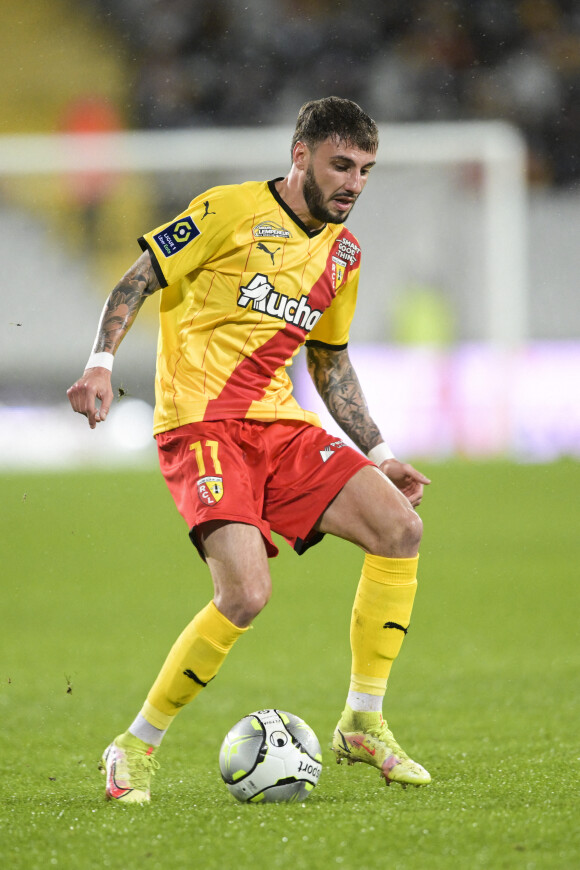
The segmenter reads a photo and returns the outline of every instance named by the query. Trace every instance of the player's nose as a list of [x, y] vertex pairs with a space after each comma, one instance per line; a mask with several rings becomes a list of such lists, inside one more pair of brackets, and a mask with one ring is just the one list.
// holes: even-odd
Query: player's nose
[[353, 169], [349, 174], [345, 188], [345, 192], [358, 196], [363, 189], [366, 179], [359, 170]]

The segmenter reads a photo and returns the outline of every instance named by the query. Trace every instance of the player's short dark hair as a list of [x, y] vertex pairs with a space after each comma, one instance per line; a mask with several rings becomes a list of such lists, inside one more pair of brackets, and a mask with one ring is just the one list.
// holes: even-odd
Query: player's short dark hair
[[299, 112], [291, 147], [291, 154], [297, 141], [303, 142], [312, 150], [320, 143], [330, 138], [372, 153], [378, 150], [378, 129], [374, 120], [362, 110], [358, 104], [347, 99], [331, 96], [317, 100], [309, 101], [302, 106]]

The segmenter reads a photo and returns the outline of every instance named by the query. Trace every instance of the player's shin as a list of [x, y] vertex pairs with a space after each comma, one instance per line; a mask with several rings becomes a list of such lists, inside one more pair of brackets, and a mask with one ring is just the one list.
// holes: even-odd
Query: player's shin
[[248, 630], [235, 625], [220, 612], [212, 601], [202, 610], [184, 630], [173, 646], [149, 694], [140, 715], [155, 728], [165, 732], [181, 708], [187, 704], [216, 676], [228, 653], [238, 638]]
[[392, 664], [399, 652], [409, 625], [417, 583], [416, 576], [418, 558], [394, 559], [367, 555], [355, 599], [351, 622], [352, 671], [347, 703], [333, 735], [333, 749], [339, 762], [346, 758], [349, 764], [363, 762], [379, 769], [387, 784], [398, 782], [404, 787], [410, 784], [420, 786], [430, 783], [430, 775], [421, 765], [411, 759], [396, 741], [382, 715], [382, 702]]
[[398, 655], [409, 626], [417, 584], [417, 571], [418, 557], [398, 559], [366, 555], [352, 611], [350, 636], [352, 653], [352, 668], [349, 698], [349, 704], [354, 709], [381, 710], [381, 698], [385, 692], [390, 671], [394, 660]]

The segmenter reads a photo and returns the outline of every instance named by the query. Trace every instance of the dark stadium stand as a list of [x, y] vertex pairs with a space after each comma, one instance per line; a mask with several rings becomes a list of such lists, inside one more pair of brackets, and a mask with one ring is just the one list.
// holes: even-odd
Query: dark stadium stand
[[530, 149], [530, 179], [536, 183], [565, 186], [580, 179], [577, 145], [580, 134], [580, 5], [575, 0], [397, 0], [388, 3], [377, 0], [263, 0], [213, 0], [212, 4], [193, 0], [113, 0], [91, 0], [96, 17], [113, 25], [131, 50], [137, 72], [132, 99], [133, 123], [145, 127], [265, 124], [288, 121], [303, 100], [333, 92], [359, 101], [380, 121], [443, 120], [505, 118], [524, 130]]

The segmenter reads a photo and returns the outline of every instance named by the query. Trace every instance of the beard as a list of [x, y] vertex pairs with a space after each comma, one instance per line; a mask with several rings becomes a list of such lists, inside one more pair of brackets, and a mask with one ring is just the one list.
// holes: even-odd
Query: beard
[[313, 218], [324, 223], [334, 223], [338, 224], [343, 223], [350, 214], [352, 207], [347, 213], [333, 211], [326, 205], [322, 191], [316, 180], [311, 166], [309, 166], [306, 171], [303, 189], [303, 195], [309, 211]]

